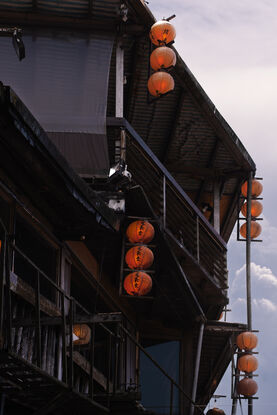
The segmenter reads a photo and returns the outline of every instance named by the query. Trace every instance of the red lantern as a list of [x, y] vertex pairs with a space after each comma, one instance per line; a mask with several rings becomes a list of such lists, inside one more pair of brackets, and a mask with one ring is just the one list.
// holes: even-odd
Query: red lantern
[[89, 343], [91, 335], [91, 330], [89, 326], [85, 324], [75, 324], [73, 327], [73, 334], [79, 339], [73, 340], [73, 344], [76, 345], [83, 345]]
[[[251, 196], [253, 197], [257, 197], [262, 193], [263, 187], [259, 180], [253, 180], [252, 183], [252, 187]], [[241, 192], [244, 197], [247, 197], [247, 193], [248, 183], [249, 182], [245, 181], [241, 188]]]
[[[263, 206], [260, 202], [256, 200], [252, 200], [251, 203], [251, 216], [254, 217], [259, 217], [263, 210]], [[242, 207], [241, 210], [242, 215], [246, 217], [247, 215], [247, 202], [245, 202]]]
[[140, 220], [141, 221], [136, 221], [131, 223], [128, 227], [126, 233], [128, 240], [132, 243], [147, 243], [151, 242], [154, 237], [155, 231], [154, 232], [154, 227], [148, 221]]
[[127, 275], [124, 281], [124, 288], [126, 292], [130, 295], [135, 296], [142, 296], [146, 295], [151, 291], [152, 287], [152, 281], [151, 277], [147, 274], [143, 272], [139, 271], [138, 271]]
[[146, 269], [150, 268], [153, 263], [154, 259], [154, 257], [153, 253], [150, 249], [145, 246], [136, 246], [128, 250], [125, 256], [125, 260], [127, 264], [130, 269]]
[[215, 407], [215, 408], [208, 410], [207, 414], [205, 415], [225, 415], [225, 412], [224, 411], [220, 409]]
[[258, 340], [257, 336], [254, 333], [250, 332], [244, 332], [239, 334], [236, 340], [236, 342], [238, 346], [241, 350], [251, 350], [255, 348], [257, 346]]
[[[262, 229], [259, 223], [255, 221], [251, 221], [250, 231], [250, 235], [251, 239], [254, 239], [258, 237], [261, 233]], [[245, 222], [240, 228], [240, 233], [243, 238], [246, 238], [247, 223]]]
[[258, 361], [255, 356], [254, 356], [250, 354], [245, 354], [238, 359], [238, 369], [241, 371], [249, 373], [256, 371], [258, 367]]
[[174, 40], [176, 36], [176, 31], [173, 25], [169, 22], [165, 20], [161, 20], [163, 21], [159, 21], [152, 25], [149, 35], [151, 40], [153, 44], [158, 45], [156, 46], [166, 45]]
[[245, 396], [250, 397], [256, 394], [258, 390], [258, 386], [256, 382], [251, 378], [248, 378], [246, 377], [244, 378], [238, 382], [237, 389], [238, 394], [244, 395]]
[[159, 71], [151, 75], [148, 81], [148, 89], [150, 94], [156, 97], [157, 97], [173, 90], [174, 88], [174, 80], [171, 75], [166, 72]]
[[162, 69], [171, 68], [169, 67], [175, 66], [176, 62], [176, 54], [171, 48], [163, 46], [165, 47], [159, 47], [154, 50], [151, 54], [150, 59], [150, 64], [152, 69], [156, 71]]

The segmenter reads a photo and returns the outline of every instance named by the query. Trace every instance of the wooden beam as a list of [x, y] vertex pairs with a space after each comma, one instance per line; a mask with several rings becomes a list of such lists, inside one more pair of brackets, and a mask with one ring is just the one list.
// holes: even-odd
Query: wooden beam
[[[81, 369], [89, 375], [90, 375], [90, 364], [79, 352], [75, 351], [73, 353], [73, 359], [74, 363], [78, 365]], [[106, 391], [107, 388], [107, 379], [97, 368], [93, 367], [93, 379], [99, 383]], [[109, 390], [112, 391], [113, 385], [110, 381]]]
[[[26, 301], [34, 306], [36, 301], [35, 290], [27, 283], [15, 274], [16, 273], [10, 272], [11, 286], [11, 290], [15, 293], [21, 297]], [[41, 311], [45, 313], [50, 316], [61, 316], [61, 313], [58, 307], [52, 302], [45, 297], [41, 295], [40, 298], [40, 305]]]
[[[112, 21], [109, 19], [101, 18], [100, 16], [96, 17], [84, 18], [69, 17], [60, 15], [46, 14], [35, 11], [27, 12], [18, 12], [5, 10], [1, 10], [0, 24], [21, 26], [26, 27], [49, 27], [63, 29], [76, 30], [88, 32], [97, 31], [101, 31], [107, 33], [115, 33], [118, 29], [118, 24], [116, 20]], [[145, 33], [146, 31], [145, 27], [139, 24], [131, 24], [127, 22], [124, 26], [124, 33], [137, 35]]]
[[[73, 322], [76, 324], [83, 324], [104, 323], [118, 322], [122, 321], [122, 313], [99, 313], [94, 315], [80, 316], [77, 315]], [[12, 327], [21, 327], [25, 326], [30, 327], [37, 325], [35, 319], [26, 318], [18, 319], [18, 318], [12, 321]], [[64, 323], [60, 317], [42, 317], [40, 320], [41, 325], [48, 325], [52, 326], [61, 325]]]

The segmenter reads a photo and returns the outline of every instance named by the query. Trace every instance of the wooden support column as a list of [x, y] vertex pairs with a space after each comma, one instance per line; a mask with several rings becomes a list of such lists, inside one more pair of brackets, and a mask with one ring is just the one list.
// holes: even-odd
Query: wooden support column
[[124, 91], [123, 87], [124, 83], [124, 52], [123, 48], [122, 39], [118, 37], [116, 48], [116, 94], [115, 111], [115, 115], [117, 118], [121, 118], [124, 116], [123, 113], [123, 99]]

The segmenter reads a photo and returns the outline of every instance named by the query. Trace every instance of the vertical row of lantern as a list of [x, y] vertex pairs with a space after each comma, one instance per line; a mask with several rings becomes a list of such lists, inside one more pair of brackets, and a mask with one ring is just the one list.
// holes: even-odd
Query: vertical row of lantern
[[[261, 214], [263, 210], [263, 206], [257, 199], [261, 195], [263, 188], [262, 184], [257, 180], [254, 179], [252, 182], [251, 199], [251, 218], [250, 235], [251, 239], [255, 239], [261, 234], [262, 228], [260, 224], [258, 223], [257, 219]], [[240, 232], [241, 237], [246, 238], [247, 221], [240, 227], [239, 233]], [[248, 185], [247, 180], [242, 186], [241, 191], [243, 197], [247, 199], [247, 191]], [[247, 202], [245, 202], [242, 207], [241, 210], [242, 215], [246, 218], [247, 216]]]
[[242, 332], [237, 338], [237, 345], [240, 349], [238, 363], [238, 369], [246, 374], [245, 375], [244, 378], [238, 382], [237, 387], [237, 393], [246, 397], [250, 397], [256, 394], [258, 389], [258, 385], [252, 378], [252, 373], [256, 371], [258, 367], [258, 361], [252, 353], [253, 349], [256, 348], [258, 341], [257, 337], [254, 333], [250, 332]]
[[154, 255], [151, 249], [145, 244], [149, 244], [153, 239], [155, 234], [154, 228], [150, 222], [143, 220], [139, 220], [131, 223], [128, 227], [126, 233], [127, 238], [130, 244], [135, 244], [127, 252], [125, 256], [125, 261], [129, 269], [134, 270], [134, 272], [128, 274], [125, 278], [123, 284], [125, 292], [132, 296], [145, 296], [152, 290], [152, 278], [144, 271], [149, 269], [152, 265], [154, 260]]
[[174, 26], [167, 20], [157, 21], [152, 27], [149, 34], [151, 41], [156, 47], [151, 54], [150, 61], [151, 68], [155, 71], [150, 77], [148, 81], [148, 89], [150, 94], [155, 97], [158, 97], [167, 93], [174, 89], [174, 78], [166, 71], [176, 65], [176, 56], [174, 51], [169, 47], [174, 41], [176, 34]]

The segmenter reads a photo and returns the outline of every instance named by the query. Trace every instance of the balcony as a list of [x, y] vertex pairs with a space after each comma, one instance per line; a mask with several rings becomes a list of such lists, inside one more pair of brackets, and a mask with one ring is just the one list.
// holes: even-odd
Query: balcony
[[[215, 300], [220, 304], [227, 304], [226, 292], [228, 281], [228, 277], [226, 265], [226, 243], [204, 216], [190, 198], [125, 119], [107, 118], [107, 124], [111, 158], [116, 155], [116, 147], [120, 128], [126, 132], [126, 163], [129, 171], [132, 175], [132, 184], [138, 185], [142, 188], [148, 203], [151, 207], [154, 219], [158, 220], [163, 233], [182, 267], [185, 274], [198, 296], [208, 308]], [[209, 318], [215, 318], [214, 314]]]
[[[134, 328], [120, 312], [92, 313], [87, 310], [73, 297], [69, 295], [27, 257], [17, 246], [6, 241], [1, 244], [1, 294], [6, 293], [0, 316], [3, 336], [0, 351], [0, 392], [4, 394], [9, 401], [32, 410], [36, 414], [56, 413], [61, 414], [72, 414], [81, 409], [83, 414], [89, 414], [93, 410], [96, 415], [111, 411], [120, 413], [125, 410], [135, 414], [139, 409], [137, 401], [141, 399], [138, 359], [139, 353], [143, 353], [154, 368], [169, 385], [168, 407], [171, 415], [173, 410], [173, 395], [178, 394], [193, 404], [192, 400], [182, 388], [147, 352], [139, 342]], [[35, 284], [30, 285], [24, 277], [10, 270], [10, 261], [13, 255], [26, 263], [30, 272], [35, 273]], [[82, 345], [74, 343], [73, 334], [75, 324], [84, 324], [90, 327], [91, 333], [89, 342]]]

